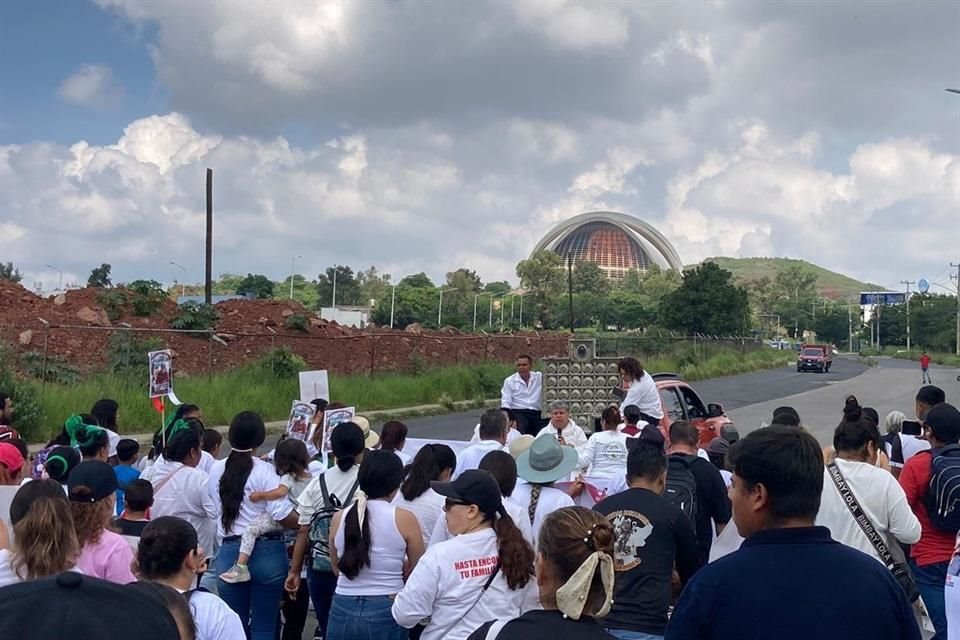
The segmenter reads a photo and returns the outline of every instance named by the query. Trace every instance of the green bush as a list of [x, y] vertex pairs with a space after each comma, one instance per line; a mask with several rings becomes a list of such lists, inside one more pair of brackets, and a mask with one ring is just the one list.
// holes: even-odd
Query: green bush
[[125, 289], [102, 289], [97, 293], [96, 298], [97, 302], [106, 312], [110, 321], [117, 321], [123, 314], [128, 302], [128, 295]]
[[309, 325], [309, 320], [304, 314], [294, 314], [287, 317], [284, 321], [284, 326], [289, 329], [307, 332]]
[[128, 303], [131, 307], [134, 315], [144, 317], [152, 315], [159, 311], [168, 297], [160, 282], [153, 280], [137, 280], [126, 285], [128, 296]]
[[37, 379], [66, 385], [75, 384], [80, 378], [79, 370], [67, 364], [63, 357], [54, 355], [48, 355], [44, 363], [44, 353], [36, 351], [29, 351], [21, 354], [20, 359], [21, 370], [29, 376]]
[[45, 438], [46, 434], [43, 429], [44, 417], [38, 386], [34, 383], [17, 376], [14, 370], [14, 357], [12, 351], [4, 347], [0, 347], [0, 389], [11, 396], [14, 406], [14, 414], [13, 425], [27, 440], [37, 440]]
[[110, 335], [108, 350], [108, 370], [113, 373], [120, 374], [145, 386], [149, 368], [147, 353], [166, 348], [166, 344], [162, 339], [154, 337], [138, 338], [137, 333], [130, 331], [116, 331]]
[[[213, 305], [191, 301], [179, 305], [178, 310], [178, 315], [171, 321], [171, 325], [174, 329], [185, 330], [205, 330], [213, 327], [219, 317], [217, 310]], [[204, 334], [192, 334], [199, 337], [205, 337]]]
[[282, 379], [285, 378], [292, 378], [296, 379], [299, 372], [306, 370], [307, 366], [305, 360], [288, 347], [283, 346], [269, 350], [257, 361], [256, 366], [265, 371], [269, 371], [273, 377]]

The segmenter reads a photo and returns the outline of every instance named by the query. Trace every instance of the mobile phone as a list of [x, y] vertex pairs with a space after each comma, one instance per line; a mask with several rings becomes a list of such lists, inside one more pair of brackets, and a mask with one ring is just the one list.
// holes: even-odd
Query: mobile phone
[[901, 426], [901, 434], [916, 436], [922, 435], [922, 426], [920, 422], [913, 420], [904, 420]]

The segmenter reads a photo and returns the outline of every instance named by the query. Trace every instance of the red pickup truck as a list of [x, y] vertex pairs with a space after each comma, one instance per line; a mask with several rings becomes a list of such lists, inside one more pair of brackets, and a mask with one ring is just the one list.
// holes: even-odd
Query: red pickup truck
[[832, 347], [828, 345], [803, 344], [798, 355], [797, 364], [797, 371], [815, 371], [820, 373], [829, 372], [832, 362]]

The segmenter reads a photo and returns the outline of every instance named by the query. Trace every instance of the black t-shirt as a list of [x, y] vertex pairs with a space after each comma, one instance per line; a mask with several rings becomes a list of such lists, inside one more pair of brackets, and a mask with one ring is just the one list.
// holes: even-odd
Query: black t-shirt
[[114, 520], [114, 526], [121, 535], [136, 537], [140, 537], [144, 529], [149, 523], [149, 521], [133, 521], [120, 518]]
[[713, 538], [713, 521], [722, 525], [728, 523], [731, 517], [731, 506], [727, 492], [726, 485], [718, 469], [710, 462], [697, 456], [686, 456], [690, 461], [690, 471], [694, 477], [697, 491], [696, 533], [701, 556], [701, 563], [707, 563]]
[[[594, 619], [588, 616], [583, 616], [578, 620], [566, 618], [558, 611], [533, 610], [505, 624], [497, 636], [497, 640], [616, 640], [616, 638], [605, 631], [603, 627]], [[493, 621], [480, 625], [466, 640], [485, 640]]]
[[646, 489], [632, 488], [607, 498], [596, 505], [594, 510], [604, 515], [614, 528], [616, 538], [614, 551], [615, 581], [614, 605], [604, 622], [606, 628], [636, 631], [654, 635], [663, 635], [666, 627], [668, 610], [672, 597], [671, 581], [675, 562], [682, 583], [686, 583], [700, 566], [700, 555], [694, 529], [689, 519], [680, 509], [665, 498]]

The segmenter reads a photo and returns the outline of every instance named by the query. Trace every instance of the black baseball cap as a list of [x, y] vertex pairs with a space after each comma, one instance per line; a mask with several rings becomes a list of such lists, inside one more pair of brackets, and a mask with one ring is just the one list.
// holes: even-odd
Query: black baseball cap
[[437, 493], [447, 498], [466, 504], [476, 505], [481, 512], [488, 515], [504, 512], [499, 485], [493, 475], [485, 470], [474, 469], [463, 472], [456, 480], [449, 482], [431, 481], [431, 487]]
[[114, 494], [118, 488], [118, 482], [113, 467], [103, 461], [94, 460], [81, 462], [70, 474], [68, 480], [68, 493], [70, 501], [90, 503], [100, 501]]
[[928, 411], [924, 420], [924, 424], [930, 428], [937, 440], [947, 443], [955, 443], [960, 441], [960, 411], [955, 407], [948, 403], [940, 403], [933, 407]]
[[0, 600], [0, 638], [16, 638], [20, 640], [70, 640], [123, 637], [131, 634], [130, 621], [136, 621], [136, 635], [138, 640], [176, 640], [179, 636], [178, 628], [172, 616], [161, 602], [129, 588], [76, 572], [66, 572], [46, 579], [16, 583], [3, 588]]

